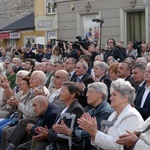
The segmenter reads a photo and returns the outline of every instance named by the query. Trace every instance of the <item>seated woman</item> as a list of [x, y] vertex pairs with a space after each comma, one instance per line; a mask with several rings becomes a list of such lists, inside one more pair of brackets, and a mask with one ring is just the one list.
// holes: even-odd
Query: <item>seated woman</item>
[[109, 77], [112, 81], [114, 81], [118, 79], [117, 72], [117, 70], [119, 63], [115, 62], [117, 63], [111, 63], [113, 64], [109, 65], [108, 69], [108, 73]]
[[22, 91], [18, 92], [17, 98], [16, 96], [17, 100], [16, 102], [12, 102], [14, 101], [13, 98], [13, 96], [11, 99], [7, 100], [7, 103], [11, 106], [12, 106], [10, 111], [7, 117], [4, 119], [0, 121], [0, 142], [1, 140], [2, 129], [8, 125], [12, 126], [16, 124], [18, 121], [18, 119], [22, 118], [22, 112], [17, 109], [19, 109], [18, 107], [19, 103], [26, 103], [27, 100], [30, 95], [29, 79], [29, 77], [25, 77], [23, 78], [22, 79], [21, 90]]
[[16, 83], [18, 87], [18, 89], [16, 92], [16, 90], [14, 91], [10, 88], [8, 80], [5, 78], [2, 79], [3, 83], [1, 83], [1, 87], [3, 87], [4, 91], [3, 97], [1, 101], [0, 102], [0, 118], [6, 118], [8, 115], [11, 108], [11, 107], [7, 102], [7, 100], [14, 96], [17, 98], [21, 95], [19, 94], [22, 94], [22, 92], [20, 92], [17, 93], [18, 90], [19, 92], [20, 87], [21, 81], [22, 78], [28, 75], [28, 72], [23, 70], [22, 70], [18, 72], [16, 78]]
[[126, 149], [131, 150], [131, 149], [134, 150], [142, 150], [142, 149], [146, 150], [150, 150], [150, 139], [149, 141], [150, 137], [150, 116], [144, 123], [141, 127], [132, 133], [133, 132], [127, 131], [127, 134], [121, 135], [117, 141], [115, 142], [119, 144], [125, 145]]
[[51, 61], [52, 59], [55, 63], [55, 61], [58, 61], [62, 60], [62, 53], [60, 48], [59, 47], [55, 45], [52, 52]]
[[97, 125], [96, 118], [92, 118], [88, 113], [86, 113], [79, 119], [78, 120], [79, 127], [81, 128], [90, 134], [92, 139], [92, 144], [106, 150], [123, 150], [124, 148], [123, 146], [118, 144], [115, 142], [118, 138], [121, 135], [126, 133], [126, 129], [132, 132], [138, 128], [144, 122], [141, 116], [137, 110], [135, 108], [131, 107], [130, 103], [133, 101], [134, 97], [135, 94], [134, 89], [128, 81], [124, 81], [123, 79], [119, 79], [117, 80], [112, 82], [110, 92], [111, 90], [111, 95], [110, 99], [111, 101], [111, 105], [114, 109], [116, 111], [112, 113], [108, 119], [108, 122], [105, 127], [103, 132], [102, 132], [97, 129]]

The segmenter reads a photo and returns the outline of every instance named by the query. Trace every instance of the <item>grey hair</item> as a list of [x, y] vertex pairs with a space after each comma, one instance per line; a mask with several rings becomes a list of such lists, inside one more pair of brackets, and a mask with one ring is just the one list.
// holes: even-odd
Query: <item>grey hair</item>
[[24, 77], [29, 75], [29, 72], [25, 70], [21, 70], [17, 72], [17, 75], [22, 75], [20, 76]]
[[46, 75], [41, 71], [37, 70], [32, 73], [33, 74], [37, 74], [37, 77], [42, 83], [44, 85], [46, 81]]
[[108, 96], [108, 89], [106, 85], [104, 83], [100, 82], [95, 82], [90, 84], [89, 83], [88, 88], [92, 88], [96, 90], [97, 92], [101, 92], [103, 95], [102, 96], [103, 100], [107, 100]]
[[81, 63], [83, 68], [87, 70], [88, 70], [88, 64], [84, 61], [79, 61], [79, 63]]
[[103, 70], [105, 71], [105, 74], [108, 70], [108, 64], [104, 62], [97, 62], [99, 63], [95, 63], [94, 66], [95, 67], [99, 67]]
[[114, 90], [118, 91], [122, 96], [128, 96], [128, 102], [131, 103], [132, 103], [135, 97], [135, 90], [132, 86], [129, 81], [125, 81], [124, 79], [118, 79], [114, 81], [111, 83], [110, 93], [111, 92]]

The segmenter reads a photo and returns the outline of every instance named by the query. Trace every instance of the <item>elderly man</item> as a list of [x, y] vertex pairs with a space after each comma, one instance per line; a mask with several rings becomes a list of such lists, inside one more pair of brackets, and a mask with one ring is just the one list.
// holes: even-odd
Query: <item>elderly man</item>
[[[38, 95], [40, 96], [37, 96], [33, 99], [32, 104], [33, 109], [36, 115], [36, 117], [39, 117], [38, 122], [37, 119], [25, 119], [21, 120], [15, 129], [11, 136], [14, 137], [15, 137], [15, 142], [17, 143], [10, 143], [7, 149], [10, 150], [10, 149], [13, 150], [13, 148], [16, 149], [15, 147], [17, 147], [24, 139], [28, 134], [35, 135], [36, 135], [35, 129], [39, 126], [45, 127], [46, 125], [49, 128], [51, 128], [54, 123], [55, 120], [57, 115], [59, 112], [60, 111], [58, 107], [52, 104], [49, 104], [48, 99], [44, 96]], [[23, 149], [23, 147], [19, 148], [22, 149]], [[20, 134], [17, 133], [21, 132], [20, 133]], [[32, 144], [28, 145], [31, 146], [31, 145]]]
[[12, 64], [13, 63], [16, 65], [17, 69], [17, 71], [24, 70], [21, 66], [22, 60], [19, 58], [13, 58]]
[[49, 102], [52, 103], [53, 103], [62, 109], [63, 109], [65, 105], [64, 106], [64, 102], [60, 101], [60, 93], [63, 82], [69, 81], [69, 74], [64, 70], [57, 70], [59, 71], [55, 72], [54, 77], [54, 87], [53, 91], [50, 96], [49, 98]]
[[78, 99], [79, 103], [84, 107], [88, 106], [87, 101], [86, 94], [87, 88], [86, 88], [88, 84], [92, 83], [93, 82], [95, 81], [91, 78], [90, 77], [87, 73], [88, 67], [87, 63], [84, 61], [79, 61], [76, 65], [76, 73], [77, 77], [72, 81], [77, 82], [78, 85], [80, 89], [81, 93], [80, 97]]

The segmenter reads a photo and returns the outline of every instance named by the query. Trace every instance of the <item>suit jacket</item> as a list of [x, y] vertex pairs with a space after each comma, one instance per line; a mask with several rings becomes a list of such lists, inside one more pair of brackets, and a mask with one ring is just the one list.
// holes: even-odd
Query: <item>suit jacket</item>
[[47, 109], [46, 110], [40, 117], [36, 125], [34, 125], [31, 129], [32, 134], [35, 134], [36, 136], [35, 130], [38, 126], [42, 126], [43, 127], [48, 126], [46, 127], [51, 128], [55, 121], [58, 113], [60, 113], [60, 111], [59, 107], [55, 106], [57, 105], [49, 104]]
[[[53, 142], [51, 141], [57, 142], [57, 150], [67, 150], [69, 149], [68, 144], [68, 140], [62, 139], [57, 137], [57, 133], [54, 132], [53, 129], [50, 129], [49, 133], [48, 134], [48, 141]], [[77, 127], [77, 119], [82, 116], [82, 115], [84, 112], [84, 111], [83, 107], [79, 104], [77, 100], [75, 100], [68, 108], [66, 112], [67, 113], [75, 114], [76, 116], [75, 122], [74, 124], [74, 128]], [[64, 119], [65, 124], [69, 127], [70, 127], [70, 122], [71, 124], [70, 120], [66, 119]], [[56, 120], [57, 123], [58, 118], [59, 120], [60, 115], [61, 114], [59, 114]]]
[[29, 53], [25, 52], [24, 55], [24, 59], [28, 58], [35, 59], [35, 53], [31, 51]]
[[108, 135], [100, 131], [97, 132], [95, 138], [95, 140], [93, 144], [95, 144], [100, 147], [107, 150], [109, 149], [114, 150], [122, 150], [124, 149], [123, 145], [120, 145], [115, 142], [119, 137], [120, 135], [125, 134], [126, 134], [126, 130], [128, 130], [132, 132], [136, 130], [140, 125], [144, 123], [144, 122], [141, 116], [138, 111], [134, 108], [132, 107], [128, 104], [117, 118], [117, 113], [116, 111], [112, 113], [108, 119], [108, 121], [112, 121], [111, 122], [115, 121], [114, 125], [108, 129]]
[[135, 107], [140, 113], [142, 116], [145, 121], [150, 115], [150, 91], [149, 94], [147, 96], [142, 109], [141, 107], [140, 107], [143, 95], [145, 91], [145, 86], [143, 86], [140, 88], [139, 89], [137, 93], [134, 101]]
[[35, 56], [36, 61], [41, 62], [41, 61], [43, 57], [44, 53], [37, 53]]
[[[90, 77], [88, 74], [86, 74], [82, 77], [81, 82], [83, 82], [84, 83], [86, 87], [82, 93], [81, 91], [81, 94], [78, 98], [79, 103], [84, 107], [89, 105], [87, 103], [86, 91], [87, 93], [87, 88], [88, 84], [92, 83], [95, 81], [91, 78]], [[77, 82], [77, 78], [73, 80], [75, 81], [73, 82]]]
[[134, 88], [136, 89], [136, 85], [132, 78], [131, 79], [131, 75], [127, 76], [129, 77], [126, 77], [125, 81], [129, 81]]
[[74, 72], [70, 79], [70, 81], [74, 81], [77, 77], [76, 72]]

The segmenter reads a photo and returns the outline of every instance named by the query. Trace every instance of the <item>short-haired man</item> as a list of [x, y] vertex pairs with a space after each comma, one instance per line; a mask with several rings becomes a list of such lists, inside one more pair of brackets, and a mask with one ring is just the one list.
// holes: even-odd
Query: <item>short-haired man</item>
[[144, 73], [146, 68], [146, 65], [138, 63], [134, 65], [132, 69], [132, 73], [131, 77], [133, 80], [137, 85], [136, 88], [137, 86], [136, 91], [141, 87], [144, 85], [145, 85], [144, 77]]
[[145, 85], [140, 88], [139, 89], [137, 93], [134, 101], [135, 107], [140, 113], [145, 121], [150, 115], [150, 63], [148, 63], [144, 73], [144, 79], [146, 83], [146, 85]]
[[72, 81], [77, 77], [76, 74], [76, 68], [75, 68], [77, 61], [75, 58], [71, 57], [67, 59], [65, 63], [66, 65], [66, 71], [69, 73], [70, 77], [70, 81]]
[[124, 62], [120, 62], [118, 66], [117, 73], [117, 75], [118, 77], [130, 82], [133, 87], [135, 86], [135, 84], [132, 78], [131, 77], [131, 67], [128, 63]]
[[34, 70], [35, 65], [35, 61], [29, 58], [28, 57], [25, 61], [25, 70], [29, 72], [30, 76]]
[[12, 64], [13, 63], [16, 65], [17, 69], [17, 71], [23, 70], [23, 68], [21, 66], [22, 60], [19, 58], [13, 58]]

